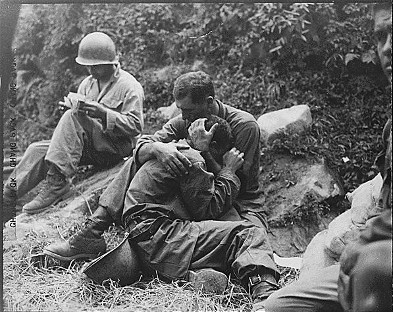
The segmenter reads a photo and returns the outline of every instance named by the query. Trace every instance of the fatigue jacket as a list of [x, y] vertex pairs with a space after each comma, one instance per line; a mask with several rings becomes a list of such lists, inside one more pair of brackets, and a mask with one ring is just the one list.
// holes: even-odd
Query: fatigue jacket
[[78, 89], [78, 93], [86, 96], [86, 100], [90, 100], [98, 102], [107, 108], [107, 119], [106, 124], [103, 124], [103, 131], [109, 135], [115, 144], [121, 143], [130, 144], [133, 149], [137, 140], [142, 132], [144, 123], [143, 120], [143, 110], [144, 92], [140, 83], [129, 73], [121, 69], [119, 64], [109, 82], [103, 90], [99, 89], [98, 81], [90, 75], [82, 81]]
[[223, 168], [215, 177], [212, 173], [207, 171], [205, 162], [199, 151], [191, 148], [180, 151], [190, 160], [192, 164], [188, 174], [184, 176], [176, 177], [171, 175], [158, 160], [154, 159], [147, 161], [136, 173], [129, 186], [126, 196], [123, 214], [123, 219], [127, 217], [137, 221], [139, 223], [147, 219], [156, 219], [163, 216], [172, 219], [192, 220], [196, 221], [216, 219], [227, 212], [232, 207], [232, 203], [237, 196], [240, 186], [240, 181], [238, 177], [227, 169]]
[[[248, 113], [224, 104], [216, 99], [219, 109], [217, 116], [222, 118], [228, 122], [235, 138], [235, 147], [239, 150], [244, 153], [244, 162], [242, 167], [237, 173], [241, 183], [240, 191], [237, 197], [233, 202], [233, 206], [240, 212], [248, 211], [259, 212], [263, 212], [263, 208], [261, 204], [260, 197], [259, 181], [258, 180], [260, 168], [260, 129], [254, 117]], [[166, 123], [161, 130], [152, 135], [144, 135], [139, 139], [134, 153], [138, 167], [138, 151], [144, 144], [158, 141], [166, 143], [183, 139], [187, 137], [187, 131], [186, 124], [181, 115], [179, 115]]]
[[[137, 244], [141, 259], [145, 259], [142, 265], [158, 271], [164, 275], [160, 277], [170, 279], [184, 277], [189, 267], [199, 235], [200, 229], [196, 221], [216, 219], [231, 208], [233, 200], [237, 196], [240, 186], [240, 181], [238, 177], [227, 169], [223, 169], [215, 176], [206, 170], [205, 161], [198, 151], [191, 149], [181, 151], [190, 159], [192, 166], [187, 175], [179, 177], [172, 176], [156, 159], [149, 160], [137, 171], [129, 186], [124, 205], [123, 222], [130, 234], [130, 240], [133, 244]], [[218, 229], [204, 229], [210, 232], [211, 239], [215, 239], [214, 231]]]

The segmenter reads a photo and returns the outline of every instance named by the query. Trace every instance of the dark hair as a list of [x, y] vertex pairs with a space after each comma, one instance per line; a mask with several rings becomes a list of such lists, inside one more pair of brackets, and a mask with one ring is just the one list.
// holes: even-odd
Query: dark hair
[[175, 99], [181, 100], [190, 95], [191, 97], [192, 103], [198, 104], [203, 102], [207, 97], [211, 96], [214, 98], [215, 94], [213, 82], [209, 75], [202, 71], [195, 72], [191, 72], [184, 74], [177, 78], [174, 84], [173, 95]]
[[215, 115], [210, 115], [205, 122], [205, 128], [207, 131], [210, 130], [213, 125], [217, 123], [218, 125], [213, 136], [212, 141], [216, 141], [219, 152], [223, 154], [234, 146], [234, 137], [231, 130], [229, 123], [225, 120]]

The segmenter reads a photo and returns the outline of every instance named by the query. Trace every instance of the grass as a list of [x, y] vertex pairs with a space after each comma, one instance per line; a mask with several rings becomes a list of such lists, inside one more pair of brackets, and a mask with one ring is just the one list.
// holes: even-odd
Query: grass
[[[209, 295], [194, 291], [189, 283], [165, 283], [156, 278], [142, 280], [130, 286], [120, 287], [113, 281], [107, 281], [104, 286], [95, 284], [83, 274], [79, 273], [84, 263], [79, 261], [65, 264], [43, 256], [39, 253], [48, 242], [45, 236], [29, 231], [24, 241], [7, 244], [3, 249], [3, 311], [10, 312], [47, 311], [72, 312], [76, 311], [105, 312], [113, 311], [118, 312], [178, 311], [204, 311], [208, 312], [215, 311], [225, 312], [242, 311], [247, 312], [252, 310], [251, 300], [246, 291], [230, 279], [228, 288], [223, 295]], [[123, 238], [123, 230], [112, 226], [104, 236], [108, 244], [108, 249], [114, 248]], [[292, 269], [280, 268], [282, 273], [280, 284], [285, 285], [297, 277], [297, 271]], [[59, 231], [66, 238], [79, 229], [80, 225], [76, 220], [74, 224], [63, 224]]]

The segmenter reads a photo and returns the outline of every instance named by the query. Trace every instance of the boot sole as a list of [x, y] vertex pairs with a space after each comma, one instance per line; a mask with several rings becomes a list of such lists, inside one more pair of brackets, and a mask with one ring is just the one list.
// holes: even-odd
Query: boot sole
[[73, 256], [65, 257], [67, 256], [62, 256], [51, 251], [43, 249], [43, 254], [47, 255], [59, 260], [64, 261], [69, 261], [81, 259], [87, 259], [91, 260], [96, 258], [101, 254], [87, 254], [89, 253], [75, 255]]
[[47, 206], [39, 209], [29, 210], [23, 209], [22, 207], [22, 212], [26, 213], [30, 215], [36, 214], [44, 211], [51, 208], [60, 202], [63, 201], [71, 196], [71, 190], [69, 190], [63, 195], [59, 198], [54, 201], [54, 202]]

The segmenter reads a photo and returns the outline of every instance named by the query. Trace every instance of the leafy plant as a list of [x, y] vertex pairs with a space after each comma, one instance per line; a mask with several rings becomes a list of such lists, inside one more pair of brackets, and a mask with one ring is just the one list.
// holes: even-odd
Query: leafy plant
[[[214, 78], [217, 97], [227, 103], [250, 112], [256, 117], [266, 112], [305, 103], [311, 107], [314, 124], [309, 134], [309, 140], [294, 138], [285, 143], [295, 153], [317, 153], [329, 156], [343, 177], [349, 190], [375, 173], [371, 166], [380, 144], [380, 133], [390, 111], [390, 98], [384, 89], [387, 83], [375, 57], [371, 17], [368, 4], [322, 3], [246, 3], [100, 4], [75, 4], [39, 5], [24, 5], [15, 42], [18, 77], [17, 112], [21, 128], [30, 130], [19, 134], [24, 149], [31, 141], [49, 137], [60, 116], [56, 103], [70, 90], [74, 90], [87, 72], [74, 61], [80, 39], [88, 32], [103, 31], [112, 37], [119, 51], [122, 67], [133, 74], [143, 85], [146, 94], [145, 113], [149, 126], [162, 123], [154, 113], [156, 107], [170, 105], [173, 101], [172, 92], [173, 82], [178, 75], [195, 68], [196, 61]], [[342, 157], [348, 157], [350, 161], [343, 164]]]

